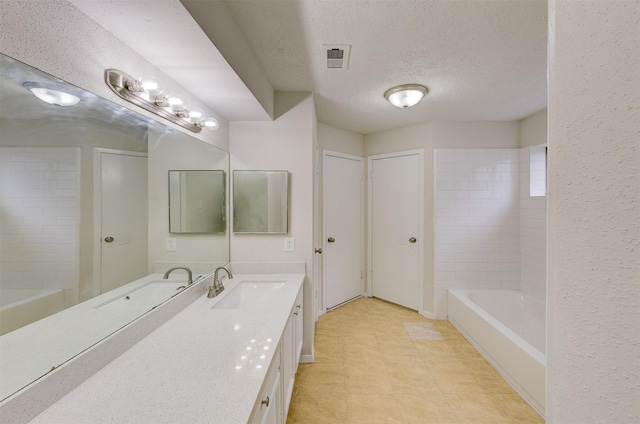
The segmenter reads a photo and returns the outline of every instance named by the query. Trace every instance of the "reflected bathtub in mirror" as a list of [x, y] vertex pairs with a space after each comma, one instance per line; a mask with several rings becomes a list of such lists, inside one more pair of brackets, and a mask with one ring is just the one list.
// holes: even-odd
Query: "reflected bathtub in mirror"
[[286, 234], [288, 230], [288, 171], [269, 171], [235, 170], [233, 174], [233, 233], [259, 233]]
[[169, 170], [169, 233], [224, 233], [226, 228], [226, 215], [225, 172], [221, 170]]

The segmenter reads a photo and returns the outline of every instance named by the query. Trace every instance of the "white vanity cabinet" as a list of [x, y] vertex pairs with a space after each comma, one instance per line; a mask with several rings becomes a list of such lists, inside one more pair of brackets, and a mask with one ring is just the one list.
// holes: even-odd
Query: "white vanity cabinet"
[[265, 383], [254, 408], [253, 419], [249, 422], [252, 424], [283, 424], [282, 404], [281, 377], [280, 369], [281, 367], [280, 361], [277, 359], [281, 357], [281, 348], [279, 347], [275, 353], [273, 362], [266, 377]]
[[295, 344], [295, 366], [294, 375], [297, 370], [298, 365], [301, 357], [302, 348], [303, 344], [303, 289], [301, 288], [298, 294], [295, 302], [293, 315], [295, 320], [295, 338], [294, 336]]
[[[260, 396], [255, 403], [251, 424], [276, 424], [284, 424], [286, 421], [295, 382], [295, 376], [299, 362], [302, 345], [302, 302], [303, 291], [301, 286], [289, 315], [277, 352], [274, 356], [272, 363]], [[278, 381], [273, 381], [277, 373]], [[274, 402], [279, 402], [276, 407]]]
[[302, 346], [302, 296], [303, 290], [301, 288], [297, 296], [290, 314], [284, 333], [282, 341], [282, 377], [284, 422], [286, 419], [293, 391], [294, 383]]

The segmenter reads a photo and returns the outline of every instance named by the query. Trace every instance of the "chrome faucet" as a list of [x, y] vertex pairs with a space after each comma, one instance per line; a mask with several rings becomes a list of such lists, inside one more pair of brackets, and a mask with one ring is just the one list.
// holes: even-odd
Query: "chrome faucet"
[[188, 285], [189, 285], [193, 284], [192, 273], [192, 271], [187, 267], [174, 267], [176, 268], [169, 269], [164, 275], [163, 279], [168, 279], [170, 273], [175, 270], [180, 269], [187, 271], [188, 275]]
[[223, 267], [219, 267], [215, 269], [213, 281], [213, 285], [209, 287], [207, 298], [212, 298], [216, 296], [225, 289], [222, 281], [223, 275], [219, 280], [218, 275], [218, 271], [222, 270], [226, 271], [229, 279], [233, 279], [232, 273], [227, 268]]

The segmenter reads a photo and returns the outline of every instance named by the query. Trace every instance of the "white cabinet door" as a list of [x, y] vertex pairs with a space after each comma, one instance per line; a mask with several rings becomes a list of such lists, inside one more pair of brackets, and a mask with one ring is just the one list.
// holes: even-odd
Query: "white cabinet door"
[[289, 407], [294, 385], [296, 368], [295, 361], [295, 352], [296, 348], [294, 339], [295, 333], [295, 317], [292, 312], [286, 326], [282, 342], [282, 377], [284, 401], [283, 402], [285, 421]]
[[295, 325], [294, 342], [295, 368], [294, 375], [297, 369], [300, 359], [302, 350], [303, 342], [303, 289], [301, 288], [296, 300], [294, 307], [294, 321]]
[[281, 379], [280, 369], [281, 361], [281, 351], [279, 347], [274, 355], [274, 359], [269, 370], [266, 377], [266, 382], [254, 408], [253, 418], [250, 421], [251, 424], [283, 424], [282, 407], [282, 401], [280, 381]]

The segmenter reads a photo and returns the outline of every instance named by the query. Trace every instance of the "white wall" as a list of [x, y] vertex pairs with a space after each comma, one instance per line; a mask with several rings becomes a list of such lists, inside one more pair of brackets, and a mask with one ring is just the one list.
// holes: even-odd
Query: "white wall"
[[489, 121], [485, 122], [433, 122], [433, 129], [434, 146], [441, 148], [511, 148], [519, 146], [519, 123], [516, 121], [502, 122]]
[[638, 1], [569, 1], [549, 0], [549, 221], [547, 393], [547, 423], [640, 423], [640, 318], [640, 299], [638, 262], [640, 246], [638, 119], [640, 99], [640, 56], [638, 50], [640, 11]]
[[544, 109], [519, 121], [520, 147], [534, 146], [547, 143], [547, 109]]
[[[231, 122], [230, 127], [230, 138], [231, 170], [289, 170], [289, 233], [284, 235], [231, 234], [231, 262], [304, 262], [306, 266], [306, 277], [304, 285], [304, 341], [303, 354], [311, 356], [314, 331], [313, 301], [316, 289], [313, 280], [313, 219], [314, 215], [313, 204], [314, 169], [315, 115], [312, 95], [308, 92], [303, 96], [298, 93], [276, 93], [276, 110], [282, 104], [291, 104], [291, 100], [296, 99], [286, 113], [284, 110], [274, 122]], [[284, 237], [293, 237], [295, 241], [295, 252], [283, 252]]]

